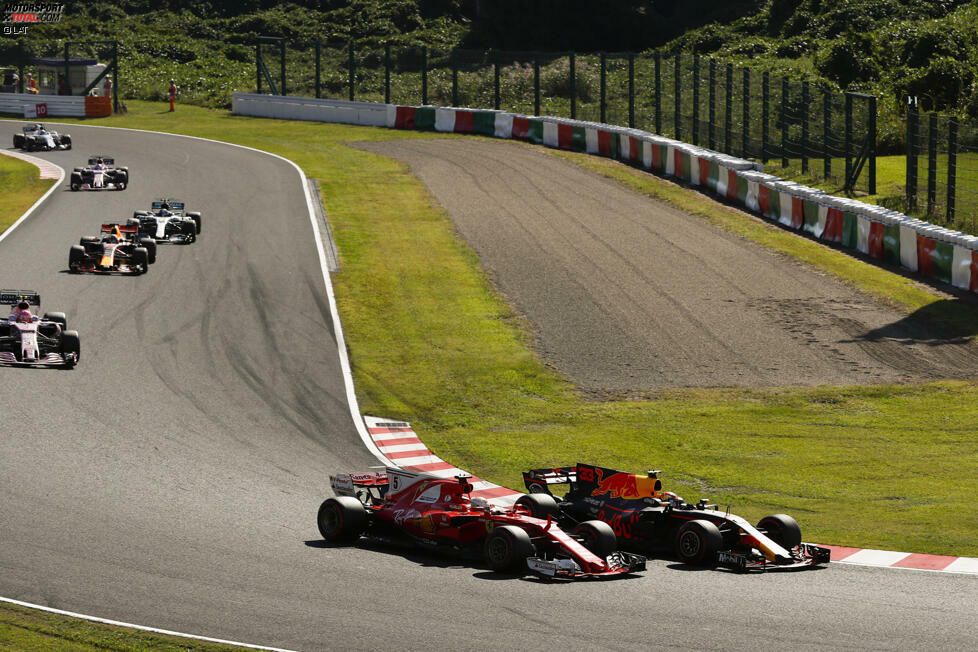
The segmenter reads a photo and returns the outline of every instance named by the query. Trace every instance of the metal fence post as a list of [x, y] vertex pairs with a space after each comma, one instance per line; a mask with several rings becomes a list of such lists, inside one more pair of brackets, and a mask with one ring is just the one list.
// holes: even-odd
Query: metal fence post
[[262, 94], [262, 74], [261, 69], [262, 65], [261, 46], [261, 41], [259, 40], [256, 44], [256, 57], [255, 61], [256, 65], [256, 82], [257, 94]]
[[868, 191], [870, 195], [876, 195], [876, 161], [877, 139], [877, 100], [875, 96], [871, 96], [869, 100], [868, 112], [869, 146], [868, 154], [869, 162], [869, 166]]
[[498, 52], [493, 52], [494, 70], [494, 110], [500, 110], [501, 103], [500, 92], [500, 75], [499, 56]]
[[320, 41], [317, 39], [315, 43], [315, 98], [321, 98], [321, 48]]
[[828, 88], [823, 88], [823, 149], [823, 176], [828, 179], [831, 175], [831, 154], [829, 146], [829, 142], [831, 134], [831, 93]]
[[635, 128], [635, 118], [634, 114], [635, 102], [634, 73], [634, 53], [630, 52], [628, 54], [628, 122], [629, 128]]
[[385, 104], [390, 104], [390, 85], [391, 63], [391, 49], [389, 43], [385, 43], [384, 75], [385, 83]]
[[787, 137], [788, 131], [786, 121], [786, 109], [789, 97], [789, 83], [787, 77], [782, 77], [782, 93], [779, 117], [779, 124], [781, 132], [780, 145], [782, 164], [782, 168], [788, 168], [787, 147]]
[[956, 179], [956, 154], [958, 139], [958, 120], [952, 116], [949, 121], [948, 148], [947, 191], [947, 207], [946, 220], [948, 224], [953, 224], [955, 217]]
[[674, 63], [674, 122], [675, 140], [682, 140], [681, 99], [681, 54], [676, 51]]
[[422, 94], [421, 103], [423, 106], [428, 104], [428, 89], [427, 66], [427, 56], [428, 52], [426, 46], [422, 46], [421, 50], [422, 54], [422, 64], [421, 68], [422, 86]]
[[352, 40], [348, 42], [348, 57], [349, 79], [349, 101], [355, 101], [355, 61], [354, 44]]
[[934, 215], [936, 203], [937, 155], [937, 146], [938, 114], [932, 111], [929, 116], [928, 151], [928, 180], [927, 203], [927, 215]]
[[919, 116], [916, 99], [908, 96], [907, 121], [907, 155], [906, 168], [907, 172], [906, 199], [909, 211], [916, 211], [917, 207], [918, 187], [918, 155], [919, 133]]
[[662, 133], [661, 98], [661, 53], [656, 51], [654, 57], [655, 96], [654, 98], [655, 116], [655, 133], [661, 135]]
[[766, 164], [768, 159], [769, 143], [770, 95], [769, 73], [766, 70], [762, 75], [762, 133], [761, 156], [762, 162]]
[[693, 109], [692, 142], [695, 146], [699, 144], [700, 124], [700, 88], [699, 71], [700, 61], [699, 54], [693, 54]]
[[600, 117], [599, 121], [602, 123], [606, 123], [606, 53], [602, 52], [600, 54]]
[[576, 67], [575, 54], [572, 50], [569, 55], [569, 81], [570, 103], [570, 114], [571, 119], [576, 119]]
[[459, 104], [458, 99], [458, 75], [457, 52], [456, 50], [452, 50], [450, 57], [452, 71], [452, 106], [456, 108]]
[[118, 72], [119, 68], [118, 51], [118, 41], [113, 41], [113, 66], [112, 77], [113, 75], [112, 84], [113, 112], [117, 114], [119, 109], [118, 94]]
[[281, 73], [281, 79], [280, 84], [282, 97], [287, 95], [286, 82], [286, 46], [284, 38], [279, 41], [280, 45], [280, 59], [281, 63], [280, 67]]
[[540, 96], [541, 95], [540, 88], [540, 76], [539, 53], [534, 53], [534, 60], [533, 64], [534, 76], [534, 116], [541, 116], [541, 111], [540, 107], [541, 103]]
[[742, 138], [742, 158], [750, 158], [749, 146], [750, 132], [750, 68], [744, 68], [743, 73], [743, 115]]
[[711, 58], [709, 68], [709, 120], [708, 131], [709, 147], [712, 151], [717, 149], [716, 140], [716, 61]]
[[[69, 43], [65, 43], [64, 48], [64, 77], [66, 92], [67, 96], [72, 94], [72, 89], [70, 83], [70, 71], [69, 58], [70, 54], [69, 49]], [[283, 78], [284, 76], [284, 58], [283, 60]]]
[[850, 93], [846, 93], [845, 98], [845, 134], [844, 139], [845, 161], [845, 170], [846, 184], [848, 191], [853, 189], [848, 187], [852, 176], [852, 149], [853, 129], [852, 102], [853, 98]]
[[810, 94], [810, 86], [808, 80], [802, 82], [802, 139], [801, 144], [802, 170], [803, 174], [808, 172], [809, 135], [809, 116]]
[[729, 63], [726, 66], [726, 80], [725, 114], [724, 127], [725, 131], [724, 138], [724, 152], [728, 154], [732, 154], [731, 134], [732, 130], [733, 96], [733, 65]]

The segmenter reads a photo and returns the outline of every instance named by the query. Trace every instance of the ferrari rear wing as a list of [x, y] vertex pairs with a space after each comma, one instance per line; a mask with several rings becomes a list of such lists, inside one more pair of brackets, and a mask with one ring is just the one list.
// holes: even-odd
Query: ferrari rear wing
[[36, 291], [31, 290], [0, 289], [0, 305], [14, 306], [22, 301], [27, 301], [33, 307], [39, 306], [41, 302], [40, 296]]

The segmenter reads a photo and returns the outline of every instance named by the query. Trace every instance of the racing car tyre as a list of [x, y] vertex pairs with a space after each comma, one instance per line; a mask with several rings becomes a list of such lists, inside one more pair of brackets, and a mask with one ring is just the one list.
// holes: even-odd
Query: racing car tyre
[[[78, 332], [73, 330], [69, 330], [62, 333], [61, 348], [62, 355], [65, 357], [66, 365], [70, 367], [74, 365], [80, 358], [80, 338]], [[68, 355], [74, 353], [74, 359]]]
[[320, 506], [317, 519], [317, 523], [321, 534], [326, 541], [334, 542], [354, 540], [358, 538], [366, 528], [368, 516], [364, 506], [358, 499], [348, 496], [340, 496], [327, 499]]
[[24, 143], [24, 136], [16, 134], [13, 137], [13, 147], [16, 149], [23, 149]]
[[61, 312], [45, 312], [42, 318], [42, 321], [49, 321], [58, 323], [62, 329], [66, 329], [66, 317], [65, 313]]
[[509, 525], [502, 525], [494, 528], [486, 538], [484, 546], [484, 553], [487, 564], [493, 571], [519, 573], [527, 570], [526, 559], [536, 553], [532, 542], [527, 532], [521, 528]]
[[572, 532], [589, 551], [602, 558], [606, 557], [617, 550], [617, 537], [611, 526], [607, 522], [596, 520], [582, 522], [576, 526]]
[[688, 522], [681, 526], [676, 534], [675, 543], [676, 554], [682, 562], [695, 565], [712, 566], [716, 564], [717, 554], [722, 545], [722, 536], [716, 525], [709, 521], [697, 519]]
[[200, 235], [202, 227], [202, 222], [200, 213], [196, 212], [188, 213], [189, 218], [193, 220], [195, 224], [196, 230], [196, 234]]
[[532, 517], [545, 520], [556, 513], [558, 506], [554, 497], [550, 494], [532, 493], [523, 495], [514, 503], [527, 509]]
[[157, 244], [154, 239], [147, 237], [139, 238], [139, 245], [147, 250], [148, 254], [148, 261], [150, 265], [156, 262]]
[[70, 271], [74, 271], [85, 261], [86, 253], [83, 247], [79, 245], [71, 245], [69, 252], [68, 266]]
[[143, 273], [148, 272], [149, 260], [149, 253], [147, 248], [141, 246], [135, 248], [133, 251], [133, 255], [132, 259], [134, 264], [142, 267]]
[[768, 536], [771, 539], [783, 547], [789, 550], [799, 545], [802, 541], [802, 537], [800, 527], [794, 518], [786, 514], [773, 514], [765, 517], [758, 522], [757, 529]]

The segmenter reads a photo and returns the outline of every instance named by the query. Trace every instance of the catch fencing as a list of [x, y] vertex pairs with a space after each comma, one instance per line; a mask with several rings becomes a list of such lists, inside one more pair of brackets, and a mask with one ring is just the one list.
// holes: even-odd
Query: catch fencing
[[876, 98], [862, 94], [836, 92], [810, 84], [720, 63], [710, 58], [684, 54], [599, 53], [444, 50], [404, 46], [359, 46], [351, 42], [287, 44], [282, 40], [262, 37], [256, 49], [256, 92], [339, 98], [357, 101], [481, 108], [615, 124], [649, 131], [735, 156], [773, 162], [783, 167], [782, 176], [802, 174], [836, 181], [843, 189], [876, 194]]

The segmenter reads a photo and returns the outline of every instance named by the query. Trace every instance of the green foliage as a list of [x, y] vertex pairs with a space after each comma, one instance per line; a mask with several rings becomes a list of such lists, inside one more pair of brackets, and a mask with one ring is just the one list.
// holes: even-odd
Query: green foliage
[[[173, 0], [162, 4], [145, 0], [102, 1], [71, 4], [63, 23], [32, 28], [26, 42], [57, 54], [64, 39], [118, 39], [122, 56], [120, 89], [126, 98], [161, 99], [167, 78], [175, 77], [181, 87], [180, 101], [228, 107], [232, 90], [255, 90], [254, 44], [258, 35], [283, 36], [290, 43], [288, 87], [313, 95], [311, 50], [315, 41], [340, 43], [353, 39], [359, 49], [426, 45], [430, 50], [471, 49], [598, 52], [661, 50], [708, 54], [744, 67], [824, 84], [840, 90], [858, 90], [900, 100], [909, 93], [921, 98], [926, 109], [978, 118], [978, 29], [978, 5], [968, 0], [706, 0], [693, 3], [670, 0], [627, 0], [596, 5], [588, 0], [548, 0], [530, 3], [519, 0], [474, 3], [454, 0]], [[541, 72], [543, 93], [558, 102], [569, 98], [568, 84], [559, 69], [546, 62]], [[324, 88], [343, 94], [346, 82], [345, 59], [342, 55], [323, 64]], [[460, 81], [471, 101], [492, 98], [491, 83], [473, 78]], [[513, 82], [514, 97], [526, 92], [526, 59], [522, 71], [506, 69], [504, 79]], [[579, 74], [577, 93], [587, 102], [598, 93], [589, 84], [597, 77]], [[10, 39], [0, 42], [0, 65], [13, 63], [15, 43]], [[420, 79], [393, 80], [393, 84], [420, 98]], [[383, 98], [376, 73], [362, 73], [374, 99]], [[430, 97], [442, 97], [451, 80], [437, 80]]]

